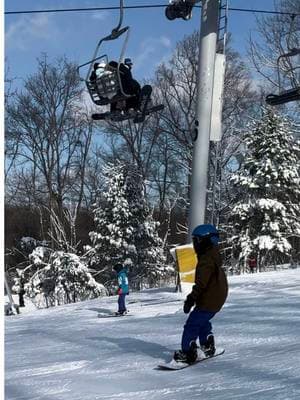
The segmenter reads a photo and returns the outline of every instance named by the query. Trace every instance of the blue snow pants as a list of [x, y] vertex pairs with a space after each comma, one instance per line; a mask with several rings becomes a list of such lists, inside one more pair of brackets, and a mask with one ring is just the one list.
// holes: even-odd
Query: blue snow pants
[[118, 312], [122, 312], [126, 311], [125, 299], [126, 295], [127, 294], [120, 294], [118, 298]]
[[205, 344], [207, 339], [207, 335], [212, 334], [212, 326], [210, 321], [216, 313], [202, 310], [195, 308], [190, 314], [185, 324], [181, 343], [182, 351], [187, 352], [189, 349], [191, 341], [196, 341], [199, 337], [200, 346]]

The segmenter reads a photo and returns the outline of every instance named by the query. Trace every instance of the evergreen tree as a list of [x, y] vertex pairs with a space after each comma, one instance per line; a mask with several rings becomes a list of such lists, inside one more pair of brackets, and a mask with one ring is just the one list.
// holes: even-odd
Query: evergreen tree
[[249, 255], [255, 255], [260, 266], [288, 261], [292, 252], [292, 242], [300, 233], [299, 213], [300, 209], [299, 204], [300, 197], [299, 180], [299, 149], [292, 135], [292, 127], [290, 122], [280, 116], [270, 109], [265, 109], [261, 120], [255, 122], [253, 128], [248, 131], [245, 137], [245, 157], [239, 170], [233, 177], [233, 182], [238, 194], [236, 203], [231, 212], [231, 217], [234, 223], [235, 236], [233, 238], [233, 246], [234, 252], [239, 254], [239, 260], [245, 264]]
[[99, 279], [104, 283], [113, 279], [112, 268], [115, 264], [120, 262], [128, 267], [132, 285], [135, 280], [138, 286], [143, 277], [155, 277], [163, 273], [165, 261], [163, 254], [163, 244], [157, 233], [157, 223], [153, 221], [151, 214], [147, 205], [142, 177], [138, 173], [134, 167], [120, 164], [115, 166], [109, 165], [105, 170], [105, 189], [102, 194], [101, 205], [94, 208], [94, 218], [96, 229], [90, 235], [92, 245], [88, 250], [87, 254], [90, 260], [91, 267], [99, 272]]
[[25, 289], [27, 296], [31, 298], [38, 307], [47, 307], [90, 299], [106, 294], [105, 288], [100, 284], [96, 282], [89, 271], [87, 266], [77, 255], [61, 251], [56, 251], [46, 255], [42, 247], [38, 247], [31, 253], [32, 266], [38, 269], [31, 277], [25, 285]]
[[130, 206], [130, 225], [134, 233], [133, 237], [136, 250], [136, 257], [135, 262], [132, 266], [131, 270], [131, 274], [135, 279], [138, 287], [142, 281], [142, 278], [146, 278], [147, 282], [153, 285], [159, 277], [163, 277], [167, 273], [166, 266], [166, 259], [163, 252], [163, 243], [158, 235], [157, 230], [159, 226], [159, 222], [154, 221], [146, 199], [144, 182], [141, 175], [138, 170], [132, 166], [127, 170], [126, 189], [126, 197]]

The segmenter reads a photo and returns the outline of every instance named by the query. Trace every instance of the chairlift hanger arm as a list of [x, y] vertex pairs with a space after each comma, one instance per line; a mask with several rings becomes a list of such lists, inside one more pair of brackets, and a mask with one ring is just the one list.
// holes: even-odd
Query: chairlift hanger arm
[[281, 60], [283, 63], [286, 62], [285, 66], [291, 66], [284, 72], [289, 72], [295, 69], [300, 68], [298, 67], [293, 68], [291, 63], [289, 59], [300, 54], [300, 48], [296, 47], [291, 47], [291, 39], [293, 31], [294, 25], [295, 27], [295, 22], [296, 14], [292, 14], [291, 16], [290, 14], [291, 20], [290, 29], [289, 29], [287, 41], [287, 52], [279, 55], [277, 59], [277, 65], [278, 81], [279, 89], [281, 88], [280, 79], [280, 66]]
[[[120, 0], [120, 6], [119, 8], [120, 12], [118, 25], [112, 29], [111, 33], [100, 40], [97, 45], [91, 60], [77, 67], [78, 75], [81, 67], [88, 66], [85, 81], [89, 92], [94, 103], [98, 105], [105, 105], [112, 102], [112, 99], [115, 99], [116, 95], [123, 100], [133, 96], [131, 94], [125, 93], [121, 76], [120, 66], [121, 66], [127, 46], [128, 39], [129, 37], [130, 27], [128, 26], [121, 28], [124, 13], [123, 8], [123, 0]], [[96, 72], [98, 65], [94, 63], [97, 60], [106, 58], [105, 63], [107, 66], [109, 63], [107, 55], [99, 56], [99, 50], [103, 42], [113, 41], [119, 38], [122, 34], [126, 34], [119, 59], [116, 67], [111, 70], [110, 78], [108, 79], [107, 75], [97, 77]], [[95, 69], [92, 74], [93, 67]]]
[[120, 5], [119, 10], [120, 8], [119, 22], [117, 26], [112, 30], [112, 34], [117, 33], [122, 25], [124, 12], [124, 7], [123, 0], [120, 0]]
[[[296, 50], [290, 46], [291, 41], [292, 37], [293, 29], [295, 25], [296, 14], [291, 14], [293, 15], [290, 15], [291, 20], [289, 34], [288, 32], [287, 45], [288, 50], [292, 52], [294, 50]], [[294, 55], [296, 54], [291, 54]]]
[[[119, 38], [122, 35], [127, 32], [127, 33], [122, 50], [119, 62], [119, 65], [124, 55], [128, 40], [129, 36], [130, 27], [126, 26], [121, 29], [120, 29], [123, 21], [124, 11], [124, 1], [120, 0], [120, 12], [118, 25], [114, 28], [112, 30], [110, 34], [101, 39], [100, 40], [97, 45], [92, 58], [91, 60], [81, 65], [77, 68], [79, 74], [80, 67], [81, 69], [83, 66], [90, 65], [86, 76], [86, 82], [89, 78], [92, 70], [92, 65], [97, 59], [104, 57], [102, 56], [98, 57], [97, 55], [100, 47], [103, 42], [115, 40]], [[121, 86], [121, 91], [123, 92], [122, 88]], [[118, 70], [118, 74], [119, 76], [119, 72]], [[120, 80], [120, 75], [119, 78]]]
[[289, 59], [300, 54], [300, 48], [289, 48], [287, 53], [284, 53], [280, 55], [277, 59], [277, 69], [278, 81], [279, 91], [281, 91], [281, 85], [280, 68], [280, 62], [286, 60], [286, 62], [289, 67], [283, 72], [287, 73], [291, 72], [299, 68], [300, 68], [300, 66], [293, 67]]
[[90, 62], [91, 64], [90, 70], [89, 70], [87, 75], [88, 77], [90, 73], [92, 68], [92, 62], [96, 60], [97, 59], [97, 55], [100, 47], [103, 42], [115, 40], [119, 38], [120, 36], [126, 32], [127, 32], [127, 35], [125, 40], [127, 44], [127, 41], [128, 37], [130, 28], [128, 25], [117, 32], [113, 32], [100, 40], [97, 45], [92, 59]]

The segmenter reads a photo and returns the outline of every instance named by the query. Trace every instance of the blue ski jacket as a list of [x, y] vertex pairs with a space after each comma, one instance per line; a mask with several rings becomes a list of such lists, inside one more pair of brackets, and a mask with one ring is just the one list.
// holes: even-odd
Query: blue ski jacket
[[124, 294], [128, 294], [129, 293], [128, 276], [128, 271], [126, 267], [124, 267], [118, 274], [118, 283], [119, 289], [122, 289], [122, 293]]

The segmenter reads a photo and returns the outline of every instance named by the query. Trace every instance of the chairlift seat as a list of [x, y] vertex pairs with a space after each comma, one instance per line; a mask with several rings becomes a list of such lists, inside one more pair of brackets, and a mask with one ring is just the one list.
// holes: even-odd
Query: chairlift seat
[[98, 76], [95, 80], [91, 81], [91, 80], [86, 81], [87, 87], [91, 96], [93, 101], [98, 105], [104, 105], [109, 104], [111, 99], [115, 97], [120, 90], [117, 74], [117, 72], [112, 72], [108, 75], [103, 74], [102, 76]]
[[284, 103], [300, 100], [300, 87], [296, 88], [294, 88], [284, 91], [280, 92], [278, 95], [274, 94], [270, 94], [266, 96], [266, 103], [272, 106], [277, 105], [286, 104]]
[[[102, 106], [117, 102], [123, 101], [132, 96], [127, 94], [123, 89], [122, 83], [120, 77], [119, 65], [122, 61], [126, 48], [128, 40], [130, 27], [128, 26], [121, 28], [123, 17], [123, 0], [120, 0], [120, 17], [118, 25], [112, 30], [110, 34], [102, 38], [98, 43], [94, 52], [94, 54], [91, 60], [78, 66], [77, 69], [78, 73], [82, 67], [88, 66], [85, 81], [88, 91], [93, 102], [97, 105]], [[102, 43], [115, 40], [119, 38], [126, 33], [117, 67], [115, 68], [108, 65], [108, 59], [107, 55], [98, 56], [99, 50], [102, 44]], [[90, 79], [92, 74], [92, 67], [96, 60], [99, 64], [102, 60], [106, 65], [105, 69], [107, 73], [100, 75], [93, 76], [92, 80]]]
[[121, 101], [132, 96], [124, 96], [121, 91], [117, 69], [111, 66], [107, 65], [105, 69], [110, 74], [103, 74], [99, 76], [93, 81], [89, 80], [86, 81], [87, 87], [91, 97], [94, 103], [98, 105], [105, 105], [109, 104], [113, 102]]

